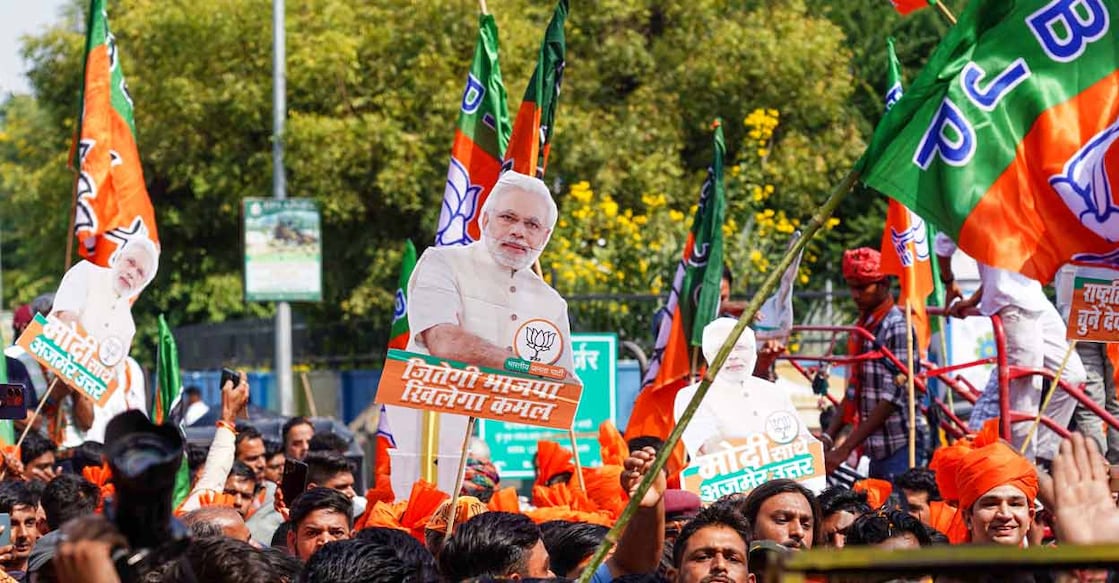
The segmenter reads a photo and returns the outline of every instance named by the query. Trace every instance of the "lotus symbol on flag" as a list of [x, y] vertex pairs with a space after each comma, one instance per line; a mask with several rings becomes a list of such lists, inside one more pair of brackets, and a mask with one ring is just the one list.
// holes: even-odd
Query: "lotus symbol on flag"
[[436, 245], [442, 246], [451, 245], [466, 245], [473, 242], [467, 230], [469, 223], [475, 215], [478, 197], [483, 187], [471, 184], [469, 172], [459, 161], [452, 157], [448, 173], [436, 237]]
[[1119, 119], [1092, 138], [1065, 164], [1063, 174], [1052, 176], [1049, 182], [1069, 208], [1086, 228], [1110, 242], [1119, 242], [1119, 201], [1116, 197], [1119, 189]]

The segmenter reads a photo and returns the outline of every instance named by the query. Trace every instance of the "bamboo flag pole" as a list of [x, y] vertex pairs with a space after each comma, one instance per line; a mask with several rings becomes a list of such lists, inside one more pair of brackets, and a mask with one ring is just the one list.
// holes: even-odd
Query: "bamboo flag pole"
[[301, 382], [310, 413], [312, 417], [318, 417], [317, 408], [316, 404], [310, 385], [307, 372], [305, 371], [300, 372]]
[[942, 0], [929, 0], [930, 4], [934, 6], [941, 15], [952, 25], [957, 25], [957, 19], [948, 7], [944, 4]]
[[450, 502], [449, 515], [447, 521], [447, 526], [446, 537], [449, 538], [453, 533], [455, 522], [457, 515], [457, 504], [464, 480], [470, 440], [472, 436], [477, 419], [476, 417], [470, 416], [468, 422], [460, 454], [460, 458], [454, 488]]
[[748, 304], [739, 320], [709, 366], [696, 392], [672, 430], [653, 462], [652, 467], [647, 471], [618, 519], [592, 557], [579, 579], [579, 583], [589, 583], [594, 573], [620, 538], [621, 534], [637, 510], [639, 504], [660, 472], [664, 469], [668, 459], [706, 394], [714, 378], [725, 362], [730, 352], [743, 332], [752, 321], [763, 304], [776, 288], [782, 276], [797, 256], [831, 216], [858, 179], [858, 170], [852, 170], [831, 192], [828, 198], [806, 227], [803, 236], [790, 246]]
[[479, 0], [479, 4], [481, 12], [484, 15], [488, 14], [488, 8], [487, 10], [486, 0]]
[[1069, 344], [1068, 350], [1066, 352], [1052, 382], [1050, 391], [1039, 408], [1037, 415], [1021, 447], [1020, 451], [1024, 456], [1031, 441], [1039, 427], [1040, 421], [1050, 401], [1056, 392], [1060, 390], [1059, 383], [1071, 356], [1077, 344], [1077, 340], [1073, 339]]
[[906, 317], [907, 372], [908, 402], [908, 458], [909, 468], [914, 468], [916, 464], [916, 407], [915, 384], [915, 370], [912, 321], [913, 309], [911, 301], [907, 298], [905, 311]]
[[568, 432], [572, 447], [577, 483], [580, 489], [585, 493], [587, 492], [580, 459], [577, 437], [573, 427], [568, 430]]

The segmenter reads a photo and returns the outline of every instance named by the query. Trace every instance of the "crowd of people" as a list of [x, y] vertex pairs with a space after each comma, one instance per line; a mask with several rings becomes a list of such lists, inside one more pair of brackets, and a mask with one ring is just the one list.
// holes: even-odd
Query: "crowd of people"
[[[502, 488], [479, 444], [471, 449], [471, 478], [456, 503], [429, 483], [418, 482], [407, 499], [398, 500], [379, 478], [361, 497], [354, 489], [355, 470], [339, 449], [346, 444], [333, 434], [316, 433], [311, 421], [296, 416], [283, 425], [280, 446], [274, 449], [256, 429], [236, 421], [247, 401], [248, 386], [223, 386], [221, 414], [214, 440], [205, 455], [189, 460], [191, 491], [177, 507], [165, 509], [187, 534], [179, 535], [169, 526], [165, 540], [146, 540], [150, 554], [139, 553], [122, 517], [144, 515], [119, 506], [138, 503], [131, 485], [113, 478], [136, 470], [112, 461], [128, 454], [124, 447], [88, 442], [68, 453], [62, 469], [54, 442], [31, 431], [17, 451], [6, 451], [0, 492], [0, 513], [11, 516], [0, 558], [4, 581], [290, 582], [560, 580], [579, 578], [638, 483], [650, 472], [659, 442], [648, 437], [625, 443], [612, 427], [604, 427], [599, 438], [609, 465], [584, 470], [580, 481], [563, 447], [542, 444], [531, 506], [523, 503], [510, 488]], [[954, 544], [990, 544], [1029, 548], [1064, 543], [1119, 542], [1119, 513], [1109, 487], [1109, 468], [1094, 441], [1075, 434], [1063, 443], [1048, 472], [1040, 470], [999, 437], [991, 421], [977, 434], [936, 450], [929, 467], [905, 470], [891, 481], [872, 479], [830, 488], [817, 495], [793, 480], [772, 480], [746, 494], [731, 495], [704, 507], [697, 495], [668, 487], [669, 476], [660, 471], [606, 560], [591, 574], [591, 581], [754, 582], [774, 568], [773, 557], [815, 548], [865, 546], [891, 551]], [[284, 501], [272, 461], [281, 457], [307, 463], [306, 491]], [[131, 432], [159, 432], [141, 416], [122, 431], [126, 414], [110, 423], [108, 434], [121, 444]], [[150, 495], [171, 498], [170, 489]]]
[[[999, 438], [997, 390], [988, 387], [974, 406], [968, 436], [941, 444], [924, 417], [910, 419], [905, 370], [880, 352], [904, 354], [911, 335], [876, 250], [864, 248], [846, 252], [842, 268], [865, 335], [852, 335], [846, 395], [809, 438], [822, 442], [830, 487], [817, 493], [796, 480], [770, 479], [754, 489], [706, 503], [680, 486], [679, 468], [653, 473], [654, 460], [666, 444], [651, 433], [626, 439], [609, 423], [600, 428], [601, 467], [580, 468], [557, 442], [541, 441], [537, 448], [531, 497], [502, 482], [484, 441], [471, 443], [462, 489], [453, 496], [420, 479], [407, 494], [393, 492], [388, 451], [379, 439], [371, 486], [360, 493], [361, 460], [354, 460], [347, 440], [303, 417], [291, 417], [273, 434], [242, 421], [248, 400], [246, 377], [224, 383], [219, 411], [211, 413], [196, 389], [184, 391], [183, 417], [192, 422], [217, 416], [212, 440], [203, 447], [188, 445], [175, 425], [149, 422], [143, 376], [121, 367], [120, 390], [97, 406], [74, 390], [51, 383], [37, 362], [16, 345], [5, 350], [11, 380], [25, 384], [32, 405], [43, 399], [42, 415], [30, 414], [16, 425], [27, 430], [18, 447], [4, 451], [0, 483], [0, 581], [288, 582], [550, 580], [752, 583], [782, 567], [774, 560], [803, 550], [862, 546], [897, 551], [941, 545], [1002, 545], [1008, 548], [1119, 542], [1119, 520], [1107, 458], [1117, 451], [1098, 416], [1087, 415], [1061, 390], [1048, 411], [1055, 423], [1080, 429], [1066, 440], [1044, 426], [1028, 448], [1028, 424], [1017, 424], [1008, 442]], [[497, 238], [456, 250], [425, 254], [428, 279], [411, 285], [416, 305], [440, 306], [415, 318], [412, 348], [441, 357], [460, 357], [463, 346], [497, 364], [507, 358], [522, 333], [521, 320], [546, 307], [559, 332], [568, 333], [562, 298], [526, 273], [556, 221], [554, 202], [539, 180], [508, 174], [486, 203], [482, 225]], [[974, 309], [1003, 319], [1010, 364], [1034, 369], [1069, 351], [1058, 333], [1061, 315], [1036, 285], [1008, 272], [981, 266], [982, 288], [963, 299], [946, 263], [943, 277], [958, 317]], [[784, 347], [769, 339], [758, 349], [752, 340], [738, 345], [714, 384], [773, 391], [751, 377], [773, 378], [773, 363]], [[1088, 395], [1102, 406], [1116, 399], [1098, 345], [1072, 354], [1066, 377], [1073, 384], [1100, 382]], [[478, 301], [458, 288], [474, 284], [483, 267], [495, 274], [509, 297], [508, 318], [464, 318]], [[1012, 409], [1035, 414], [1042, 388], [1033, 378], [1019, 377], [1009, 386]], [[52, 312], [51, 297], [43, 297], [16, 312], [16, 336], [36, 315]], [[735, 325], [723, 317], [703, 333], [709, 359]], [[744, 431], [749, 425], [711, 401], [706, 415]], [[609, 535], [643, 481], [649, 483], [617, 537]], [[693, 436], [693, 457], [721, 445], [719, 436]], [[756, 393], [750, 404], [760, 409], [786, 405]], [[460, 262], [452, 283], [433, 262]], [[559, 347], [552, 360], [570, 364], [569, 348]], [[938, 243], [937, 254], [951, 255], [950, 240]], [[610, 549], [604, 560], [594, 560], [598, 548]], [[1095, 579], [1102, 573], [1084, 572], [1077, 577]], [[533, 301], [530, 290], [551, 302]], [[724, 270], [727, 296], [731, 271]]]

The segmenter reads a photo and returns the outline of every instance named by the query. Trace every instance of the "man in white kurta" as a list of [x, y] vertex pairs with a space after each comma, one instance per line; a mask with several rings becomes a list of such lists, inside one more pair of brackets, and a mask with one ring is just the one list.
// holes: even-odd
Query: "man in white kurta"
[[557, 216], [556, 207], [543, 181], [507, 171], [500, 179], [482, 208], [482, 239], [466, 246], [428, 248], [419, 259], [409, 283], [408, 314], [411, 337], [407, 350], [501, 370], [507, 357], [512, 357], [564, 367], [573, 376], [574, 367], [566, 302], [558, 293], [533, 272], [532, 265], [548, 241]]

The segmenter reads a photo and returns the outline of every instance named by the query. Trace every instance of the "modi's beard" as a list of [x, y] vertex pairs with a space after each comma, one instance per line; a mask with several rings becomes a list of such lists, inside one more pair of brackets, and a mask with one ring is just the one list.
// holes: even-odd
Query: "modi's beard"
[[[517, 271], [532, 265], [539, 257], [547, 241], [538, 249], [531, 248], [523, 239], [511, 239], [503, 240], [492, 237], [487, 229], [483, 229], [481, 236], [482, 243], [495, 261], [502, 266]], [[527, 250], [523, 255], [517, 255], [509, 252], [502, 247], [505, 242], [523, 247]]]

